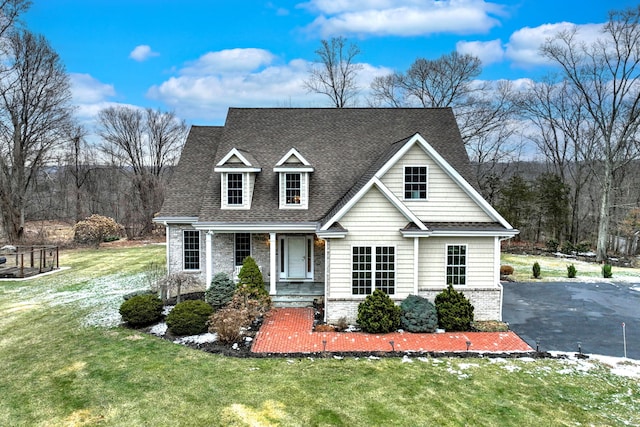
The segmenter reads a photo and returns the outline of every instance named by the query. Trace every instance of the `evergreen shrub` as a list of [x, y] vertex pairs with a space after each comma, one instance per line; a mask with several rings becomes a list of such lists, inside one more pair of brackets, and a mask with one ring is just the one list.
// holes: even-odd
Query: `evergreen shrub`
[[129, 298], [119, 307], [119, 312], [122, 317], [123, 321], [134, 327], [146, 326], [154, 323], [160, 320], [162, 316], [162, 302], [157, 295], [146, 294], [144, 295], [136, 295]]
[[552, 238], [547, 240], [545, 245], [548, 252], [557, 252], [559, 247], [559, 242], [556, 240]]
[[567, 266], [567, 274], [568, 278], [575, 278], [577, 274], [577, 270], [575, 266], [572, 264]]
[[423, 332], [430, 333], [434, 332], [438, 324], [438, 320], [435, 307], [428, 299], [415, 295], [410, 295], [399, 305], [402, 311], [401, 316], [401, 327], [410, 332]]
[[533, 265], [532, 269], [533, 277], [537, 279], [540, 279], [541, 277], [541, 268], [538, 262], [535, 262]]
[[255, 260], [251, 257], [246, 257], [243, 262], [243, 265], [238, 275], [238, 292], [249, 298], [261, 300], [270, 300], [269, 294], [265, 287], [265, 284], [263, 276]]
[[604, 278], [612, 278], [612, 265], [610, 264], [604, 264], [602, 268], [602, 273]]
[[205, 291], [205, 301], [211, 305], [215, 309], [221, 308], [231, 301], [236, 290], [236, 285], [233, 281], [227, 274], [220, 272], [213, 277], [209, 288]]
[[459, 292], [454, 289], [452, 284], [449, 284], [447, 288], [435, 297], [435, 305], [438, 321], [440, 328], [450, 331], [466, 331], [470, 330], [474, 314], [474, 307], [461, 291]]
[[166, 321], [169, 330], [172, 334], [179, 335], [195, 335], [203, 333], [207, 331], [207, 323], [210, 317], [213, 312], [213, 308], [207, 303], [201, 300], [187, 300], [177, 304], [167, 316]]
[[363, 302], [359, 304], [358, 309], [357, 323], [359, 324], [363, 331], [370, 333], [387, 333], [398, 329], [400, 322], [401, 308], [394, 303], [388, 295], [381, 290], [377, 289], [371, 294], [367, 296]]

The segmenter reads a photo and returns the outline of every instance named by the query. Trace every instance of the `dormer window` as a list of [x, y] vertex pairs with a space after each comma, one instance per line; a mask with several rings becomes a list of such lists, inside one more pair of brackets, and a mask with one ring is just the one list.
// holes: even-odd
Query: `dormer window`
[[279, 172], [279, 203], [280, 209], [307, 209], [309, 201], [309, 191], [310, 175], [314, 169], [306, 159], [293, 147], [286, 155], [281, 158], [274, 168], [274, 172]]
[[243, 205], [243, 173], [227, 173], [227, 204], [231, 206], [234, 205]]
[[216, 165], [214, 171], [220, 173], [221, 195], [221, 209], [250, 209], [256, 176], [261, 170], [257, 163], [251, 154], [245, 151], [233, 148]]
[[404, 166], [404, 200], [427, 200], [427, 180], [428, 170], [427, 166]]

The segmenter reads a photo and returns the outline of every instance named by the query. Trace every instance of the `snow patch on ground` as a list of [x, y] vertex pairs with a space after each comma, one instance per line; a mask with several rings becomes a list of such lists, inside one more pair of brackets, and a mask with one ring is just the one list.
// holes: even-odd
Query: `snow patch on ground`
[[188, 336], [182, 337], [178, 339], [174, 340], [174, 343], [181, 344], [200, 344], [211, 343], [217, 341], [217, 334], [213, 333], [204, 333], [204, 334]]

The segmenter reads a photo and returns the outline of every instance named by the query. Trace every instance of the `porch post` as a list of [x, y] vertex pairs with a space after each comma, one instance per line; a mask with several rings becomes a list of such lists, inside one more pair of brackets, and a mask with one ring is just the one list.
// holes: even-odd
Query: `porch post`
[[212, 243], [213, 231], [206, 231], [205, 254], [205, 289], [209, 289], [212, 279]]
[[171, 254], [170, 248], [171, 250], [170, 231], [171, 233], [170, 227], [166, 222], [165, 225], [165, 244], [166, 248], [165, 252], [166, 260], [166, 265], [167, 275], [171, 273], [171, 261], [170, 252]]
[[276, 248], [277, 244], [276, 239], [276, 233], [274, 232], [269, 233], [270, 239], [270, 291], [270, 295], [276, 295], [277, 292], [276, 285], [277, 268], [276, 261]]
[[419, 283], [419, 237], [414, 237], [414, 273], [413, 271], [414, 281], [413, 285], [414, 287], [414, 295], [418, 295]]

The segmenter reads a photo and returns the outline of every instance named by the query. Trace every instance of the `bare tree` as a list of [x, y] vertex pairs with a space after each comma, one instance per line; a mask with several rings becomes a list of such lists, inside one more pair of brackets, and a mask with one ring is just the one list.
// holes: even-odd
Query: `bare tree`
[[304, 82], [305, 88], [310, 92], [326, 95], [330, 98], [333, 105], [337, 108], [343, 108], [353, 104], [358, 91], [356, 79], [358, 73], [362, 68], [361, 64], [354, 63], [355, 57], [361, 52], [356, 44], [350, 43], [343, 36], [321, 41], [321, 48], [315, 51], [317, 57], [314, 65], [310, 70], [309, 79]]
[[8, 37], [8, 59], [5, 65], [7, 69], [0, 80], [0, 166], [0, 206], [4, 228], [10, 241], [19, 241], [22, 237], [25, 218], [25, 207], [29, 199], [29, 190], [38, 173], [48, 160], [51, 152], [58, 147], [69, 124], [71, 109], [70, 105], [71, 97], [67, 75], [59, 57], [44, 38], [26, 31], [18, 31]]
[[545, 43], [541, 49], [543, 55], [560, 66], [564, 78], [573, 89], [579, 93], [593, 127], [594, 137], [589, 151], [596, 155], [599, 163], [598, 174], [602, 190], [600, 204], [597, 245], [597, 261], [606, 260], [610, 220], [610, 216], [616, 184], [614, 179], [616, 172], [640, 156], [640, 147], [637, 136], [640, 118], [640, 7], [631, 9], [610, 12], [608, 22], [604, 25], [601, 37], [594, 42], [586, 43], [579, 39], [577, 28], [559, 33]]
[[148, 109], [144, 110], [123, 106], [105, 108], [98, 114], [99, 134], [103, 141], [100, 148], [114, 163], [125, 171], [130, 171], [131, 183], [140, 204], [141, 235], [151, 232], [153, 215], [159, 210], [163, 202], [164, 190], [161, 179], [166, 168], [174, 163], [184, 142], [187, 130], [185, 122], [177, 119], [174, 113]]
[[27, 11], [32, 2], [29, 0], [0, 0], [0, 38], [4, 37], [9, 30], [13, 28], [18, 20], [19, 15]]
[[74, 212], [75, 222], [79, 222], [85, 218], [88, 214], [83, 209], [82, 197], [83, 195], [82, 189], [88, 181], [95, 166], [95, 154], [92, 147], [85, 141], [86, 131], [81, 125], [71, 127], [68, 137], [68, 150], [65, 156], [65, 171], [71, 175], [75, 203], [74, 206]]

